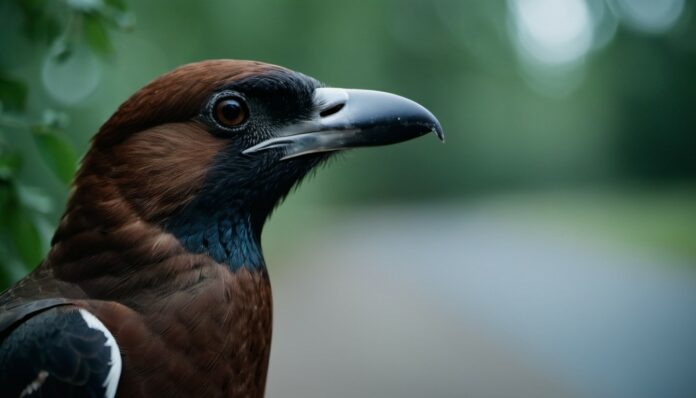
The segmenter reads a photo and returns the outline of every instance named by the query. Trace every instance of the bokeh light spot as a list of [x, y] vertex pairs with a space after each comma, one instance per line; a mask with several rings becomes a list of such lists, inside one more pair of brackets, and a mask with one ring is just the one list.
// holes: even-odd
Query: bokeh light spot
[[684, 9], [684, 0], [613, 0], [614, 10], [625, 24], [637, 30], [649, 33], [661, 33], [666, 31], [673, 27], [681, 15]]
[[60, 40], [54, 43], [43, 63], [41, 72], [42, 82], [48, 93], [55, 99], [64, 104], [74, 104], [83, 100], [95, 90], [101, 78], [102, 68], [98, 59], [85, 45], [79, 45], [71, 48], [67, 54], [65, 46]]
[[508, 3], [513, 23], [513, 33], [519, 50], [525, 55], [545, 64], [562, 64], [572, 62], [582, 58], [591, 48], [593, 39], [593, 26], [588, 7], [584, 0], [512, 0]]

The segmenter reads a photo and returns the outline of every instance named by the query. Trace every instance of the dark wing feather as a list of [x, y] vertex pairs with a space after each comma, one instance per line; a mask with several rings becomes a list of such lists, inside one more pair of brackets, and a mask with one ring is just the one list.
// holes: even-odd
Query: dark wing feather
[[113, 364], [111, 348], [107, 344], [108, 337], [104, 332], [89, 325], [77, 306], [61, 306], [48, 309], [32, 316], [15, 326], [0, 343], [0, 395], [11, 397], [105, 397], [107, 390], [105, 382]]
[[13, 325], [21, 322], [33, 316], [42, 311], [58, 306], [69, 304], [68, 300], [60, 298], [50, 298], [15, 304], [13, 303], [0, 308], [0, 340], [7, 330], [11, 330]]

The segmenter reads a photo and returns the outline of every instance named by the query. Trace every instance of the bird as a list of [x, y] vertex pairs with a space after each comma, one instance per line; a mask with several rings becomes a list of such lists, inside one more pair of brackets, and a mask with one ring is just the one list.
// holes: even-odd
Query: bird
[[442, 126], [431, 112], [414, 101], [387, 92], [329, 87], [308, 75], [263, 62], [224, 59], [203, 61], [180, 66], [148, 83], [126, 100], [95, 134], [75, 176], [67, 203], [44, 260], [28, 275], [0, 295], [0, 396], [12, 397], [264, 397], [272, 333], [272, 301], [270, 280], [260, 245], [263, 225], [293, 187], [337, 152], [353, 148], [394, 144], [432, 133], [444, 140]]

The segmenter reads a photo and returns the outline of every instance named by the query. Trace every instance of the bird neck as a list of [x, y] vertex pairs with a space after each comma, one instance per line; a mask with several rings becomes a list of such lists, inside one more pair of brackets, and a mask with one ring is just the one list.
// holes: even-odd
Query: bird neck
[[[200, 279], [200, 269], [215, 269], [214, 265], [225, 265], [232, 271], [243, 269], [265, 273], [265, 266], [260, 246], [260, 234], [265, 218], [255, 220], [251, 211], [242, 211], [241, 207], [227, 206], [222, 212], [210, 203], [197, 201], [168, 219], [151, 219], [135, 199], [125, 197], [122, 189], [111, 180], [84, 173], [78, 180], [52, 241], [52, 246], [43, 264], [45, 268], [52, 268], [55, 275], [62, 280], [79, 284], [86, 290], [97, 292], [104, 291], [104, 283], [118, 279], [118, 288], [108, 287], [109, 298], [132, 295], [133, 291], [155, 290], [170, 282], [178, 289], [198, 282], [189, 280], [188, 276], [195, 275]], [[153, 283], [149, 278], [131, 278], [137, 270], [157, 275], [157, 282]]]
[[234, 272], [244, 267], [251, 271], [266, 268], [260, 245], [260, 229], [255, 227], [252, 216], [247, 212], [236, 209], [226, 209], [211, 213], [195, 210], [183, 214], [168, 221], [165, 226], [166, 230], [174, 235], [188, 251], [198, 254], [206, 254], [219, 263], [228, 265]]

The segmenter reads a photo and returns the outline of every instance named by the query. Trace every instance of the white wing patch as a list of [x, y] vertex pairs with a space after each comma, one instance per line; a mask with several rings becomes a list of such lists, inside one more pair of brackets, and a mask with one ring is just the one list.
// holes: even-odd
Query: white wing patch
[[106, 388], [105, 398], [114, 398], [115, 396], [122, 369], [122, 362], [119, 347], [112, 334], [99, 319], [85, 309], [78, 309], [81, 315], [85, 321], [88, 327], [102, 332], [106, 338], [105, 346], [109, 347], [111, 356], [109, 365], [110, 367], [107, 376], [102, 385]]
[[29, 384], [21, 392], [19, 398], [23, 398], [30, 395], [39, 390], [48, 377], [49, 375], [47, 371], [41, 370], [38, 374], [36, 379]]

